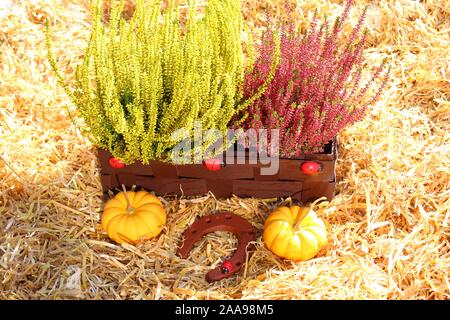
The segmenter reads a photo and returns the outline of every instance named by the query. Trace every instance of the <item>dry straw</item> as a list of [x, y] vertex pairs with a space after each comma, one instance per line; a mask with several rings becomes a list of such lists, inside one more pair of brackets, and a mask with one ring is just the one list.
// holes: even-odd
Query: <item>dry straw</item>
[[[210, 234], [196, 246], [187, 261], [174, 256], [182, 231], [199, 217], [218, 209], [231, 210], [248, 219], [261, 231], [265, 217], [279, 203], [274, 200], [240, 199], [216, 200], [211, 195], [194, 199], [162, 199], [168, 211], [168, 223], [160, 237], [134, 247], [114, 245], [98, 227], [102, 204], [98, 165], [94, 148], [68, 118], [66, 108], [73, 109], [63, 91], [59, 88], [46, 60], [44, 29], [45, 19], [50, 18], [60, 66], [70, 75], [85, 45], [89, 21], [87, 1], [63, 1], [26, 0], [13, 2], [13, 8], [0, 10], [0, 299], [56, 298], [199, 299], [235, 298], [265, 299], [450, 299], [450, 132], [449, 128], [450, 112], [450, 2], [445, 0], [385, 0], [369, 7], [370, 46], [366, 55], [368, 63], [378, 63], [387, 56], [392, 66], [392, 80], [382, 101], [371, 109], [366, 119], [340, 134], [340, 153], [337, 166], [338, 194], [330, 204], [323, 203], [316, 209], [329, 228], [330, 246], [309, 262], [293, 263], [281, 260], [265, 249], [259, 236], [256, 245], [257, 249], [240, 276], [212, 284], [206, 282], [203, 275], [224, 256], [232, 254], [237, 241], [227, 233]], [[300, 25], [305, 26], [314, 9], [332, 18], [342, 11], [342, 1], [292, 1]], [[264, 7], [281, 18], [284, 14], [284, 0], [268, 1], [245, 0], [243, 4], [246, 17], [257, 34], [262, 24]], [[358, 12], [352, 12], [351, 20], [355, 24]], [[359, 9], [367, 1], [358, 1]]]

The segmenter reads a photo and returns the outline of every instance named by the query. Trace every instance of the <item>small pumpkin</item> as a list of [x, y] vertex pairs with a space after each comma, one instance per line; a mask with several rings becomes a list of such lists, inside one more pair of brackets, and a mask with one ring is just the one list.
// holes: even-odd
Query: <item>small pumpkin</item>
[[319, 251], [327, 245], [327, 236], [326, 227], [324, 223], [311, 208], [295, 206], [290, 207], [282, 206], [271, 212], [265, 222], [263, 237], [264, 242], [267, 248], [275, 254], [283, 258], [295, 261], [301, 261], [308, 260], [316, 256]]
[[166, 222], [167, 216], [165, 209], [158, 198], [149, 192], [143, 191], [133, 192], [124, 190], [106, 203], [101, 219], [101, 223], [103, 228], [111, 239], [118, 243], [124, 243], [135, 244], [140, 241], [152, 238], [158, 235], [161, 231]]

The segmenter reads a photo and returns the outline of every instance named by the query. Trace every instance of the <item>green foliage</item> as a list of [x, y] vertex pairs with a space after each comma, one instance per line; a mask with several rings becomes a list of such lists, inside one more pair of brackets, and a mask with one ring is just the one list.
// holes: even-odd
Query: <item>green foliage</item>
[[[83, 61], [78, 66], [75, 73], [74, 90], [70, 89], [58, 71], [56, 61], [52, 53], [49, 31], [47, 26], [47, 41], [50, 63], [61, 83], [76, 105], [80, 116], [84, 119], [94, 143], [98, 146], [107, 149], [116, 157], [128, 163], [138, 160], [147, 163], [154, 158], [169, 161], [169, 152], [177, 144], [194, 136], [194, 122], [200, 122], [203, 133], [209, 129], [217, 129], [224, 133], [231, 118], [255, 100], [262, 91], [247, 100], [243, 99], [244, 58], [241, 34], [245, 28], [238, 0], [209, 0], [201, 15], [191, 0], [188, 4], [186, 19], [181, 19], [178, 5], [175, 0], [170, 0], [167, 7], [163, 8], [162, 1], [156, 0], [151, 1], [137, 0], [135, 13], [129, 22], [121, 17], [124, 4], [122, 0], [118, 3], [112, 0], [109, 24], [103, 23], [101, 19], [102, 8], [98, 0], [91, 8], [94, 19], [90, 38]], [[202, 149], [208, 148], [214, 141], [203, 141]], [[270, 76], [260, 91], [271, 81]], [[273, 71], [277, 67], [274, 58]], [[174, 138], [173, 132], [179, 133]]]

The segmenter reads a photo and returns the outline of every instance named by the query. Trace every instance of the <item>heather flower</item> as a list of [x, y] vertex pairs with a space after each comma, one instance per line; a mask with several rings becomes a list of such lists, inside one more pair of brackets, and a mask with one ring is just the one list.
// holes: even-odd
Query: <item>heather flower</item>
[[[315, 14], [308, 31], [304, 33], [297, 31], [292, 23], [283, 25], [279, 28], [280, 40], [280, 60], [273, 80], [262, 96], [250, 105], [242, 121], [235, 121], [235, 126], [241, 126], [245, 129], [254, 128], [276, 129], [280, 129], [280, 155], [284, 157], [294, 156], [300, 153], [320, 152], [325, 144], [335, 137], [340, 130], [363, 118], [368, 107], [378, 100], [386, 86], [389, 73], [385, 60], [376, 68], [370, 80], [366, 84], [361, 83], [363, 71], [363, 51], [367, 36], [367, 31], [363, 29], [366, 11], [361, 14], [358, 21], [346, 41], [343, 41], [342, 30], [354, 1], [348, 0], [342, 14], [331, 26], [327, 20], [320, 24]], [[251, 96], [261, 85], [267, 77], [271, 64], [274, 49], [273, 30], [268, 26], [259, 45], [259, 55], [251, 71], [246, 74], [244, 85], [244, 96]], [[375, 91], [368, 90], [373, 86]]]

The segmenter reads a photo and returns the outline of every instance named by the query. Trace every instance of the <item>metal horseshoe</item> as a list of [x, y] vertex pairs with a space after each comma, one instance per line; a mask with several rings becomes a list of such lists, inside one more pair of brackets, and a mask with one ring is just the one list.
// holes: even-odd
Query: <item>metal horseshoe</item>
[[225, 231], [233, 233], [238, 239], [238, 245], [234, 254], [230, 259], [226, 260], [219, 266], [207, 273], [206, 278], [208, 282], [218, 281], [231, 276], [239, 272], [245, 262], [247, 251], [252, 252], [255, 248], [252, 242], [256, 240], [256, 231], [252, 225], [245, 219], [227, 211], [221, 211], [216, 214], [205, 216], [193, 223], [189, 228], [184, 231], [183, 236], [184, 240], [177, 251], [177, 255], [183, 259], [187, 258], [194, 244], [206, 234], [217, 231]]

